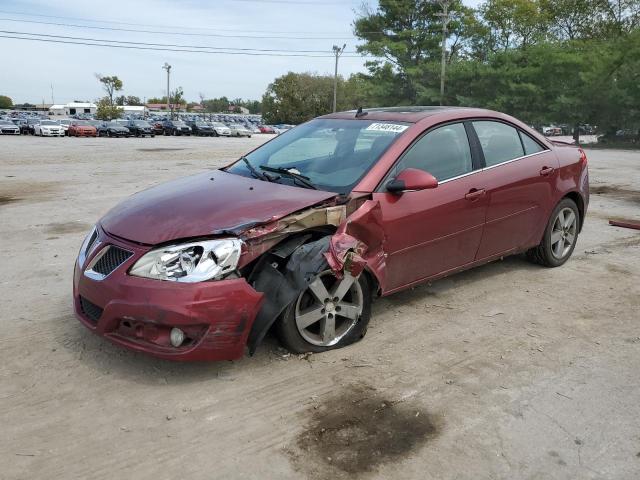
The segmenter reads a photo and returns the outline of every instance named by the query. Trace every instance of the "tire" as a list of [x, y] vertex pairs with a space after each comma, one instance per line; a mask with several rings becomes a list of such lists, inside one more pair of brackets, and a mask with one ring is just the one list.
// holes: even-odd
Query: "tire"
[[[337, 280], [332, 271], [327, 268], [316, 276], [308, 288], [299, 295], [284, 311], [276, 325], [277, 334], [282, 344], [290, 351], [294, 353], [321, 352], [344, 347], [358, 341], [364, 337], [370, 319], [372, 295], [367, 277], [364, 273], [356, 279], [347, 275], [341, 280]], [[333, 293], [333, 289], [343, 282], [351, 282], [349, 286], [341, 285], [349, 289], [335, 305], [332, 301], [321, 303], [312, 291], [322, 290], [319, 285], [324, 285], [324, 290]], [[323, 337], [323, 327], [327, 326], [328, 317], [332, 317], [334, 324], [334, 336]], [[310, 316], [312, 323], [303, 329], [300, 320], [301, 312]], [[345, 312], [344, 305], [350, 305], [349, 311], [352, 317], [340, 316], [339, 309]], [[356, 309], [351, 307], [356, 304]], [[313, 321], [317, 316], [318, 320]]]
[[563, 265], [571, 256], [576, 245], [580, 228], [580, 216], [578, 208], [574, 201], [568, 198], [564, 198], [558, 204], [553, 211], [546, 227], [543, 238], [540, 244], [526, 252], [527, 258], [533, 262], [551, 268], [557, 267]]

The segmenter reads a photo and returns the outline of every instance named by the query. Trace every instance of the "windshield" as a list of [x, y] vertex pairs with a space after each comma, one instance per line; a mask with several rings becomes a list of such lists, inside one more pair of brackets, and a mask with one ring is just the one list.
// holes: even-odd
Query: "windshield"
[[133, 123], [137, 126], [144, 127], [150, 127], [150, 124], [148, 122], [144, 121], [136, 121]]
[[[379, 122], [363, 120], [316, 119], [290, 130], [247, 155], [247, 159], [258, 171], [261, 167], [289, 169], [293, 172], [307, 177], [311, 183], [320, 189], [344, 194], [348, 193], [381, 156], [391, 144], [410, 125], [399, 122]], [[235, 162], [227, 171], [251, 177], [251, 173], [245, 162]], [[293, 185], [299, 185], [290, 176], [284, 175], [277, 181]]]
[[182, 121], [175, 121], [172, 123], [176, 126], [179, 126], [182, 127], [187, 125]]
[[88, 126], [90, 125], [88, 121], [75, 121], [77, 122], [72, 123], [77, 126]]
[[42, 125], [58, 125], [58, 123], [53, 121], [45, 121], [47, 120], [39, 122]]
[[226, 125], [223, 124], [218, 122], [214, 122], [211, 124], [215, 127], [220, 128], [226, 128]]

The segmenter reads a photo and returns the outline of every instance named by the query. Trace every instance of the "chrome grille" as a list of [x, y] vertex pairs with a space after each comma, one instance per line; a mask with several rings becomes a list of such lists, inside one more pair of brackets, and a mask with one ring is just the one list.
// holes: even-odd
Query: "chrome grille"
[[93, 266], [92, 270], [102, 275], [107, 276], [114, 270], [127, 260], [133, 253], [116, 246], [110, 245], [107, 250]]
[[85, 275], [90, 278], [97, 280], [102, 280], [111, 273], [133, 255], [134, 253], [114, 245], [109, 245], [96, 255], [85, 272]]

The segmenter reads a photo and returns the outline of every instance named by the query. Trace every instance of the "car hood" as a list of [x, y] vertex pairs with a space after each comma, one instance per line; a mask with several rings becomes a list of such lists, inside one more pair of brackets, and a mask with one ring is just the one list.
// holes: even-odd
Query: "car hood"
[[307, 189], [267, 182], [219, 171], [213, 171], [168, 182], [133, 195], [109, 211], [100, 221], [102, 228], [109, 233], [128, 240], [151, 245], [181, 239], [227, 233], [238, 234], [255, 225], [269, 222], [335, 197], [336, 193]]

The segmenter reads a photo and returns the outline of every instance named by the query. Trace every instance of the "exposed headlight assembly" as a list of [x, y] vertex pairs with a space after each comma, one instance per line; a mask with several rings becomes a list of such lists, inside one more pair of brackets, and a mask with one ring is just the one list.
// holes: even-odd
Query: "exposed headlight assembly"
[[129, 274], [135, 276], [161, 280], [191, 283], [213, 280], [219, 280], [236, 269], [241, 253], [242, 241], [238, 239], [222, 239], [196, 242], [158, 248], [150, 251], [138, 260], [131, 269]]

